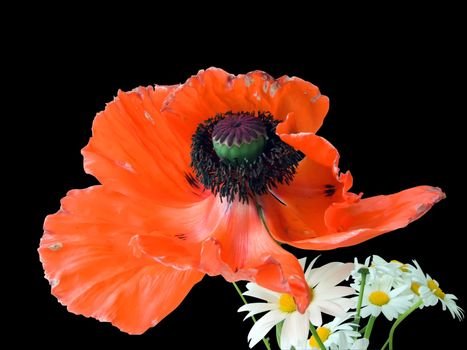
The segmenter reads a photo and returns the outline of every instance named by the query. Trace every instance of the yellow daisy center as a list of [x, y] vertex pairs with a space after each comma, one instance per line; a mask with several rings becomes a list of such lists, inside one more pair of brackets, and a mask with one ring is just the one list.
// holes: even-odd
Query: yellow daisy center
[[388, 303], [390, 299], [387, 293], [386, 293], [382, 291], [373, 291], [369, 296], [369, 301], [373, 304], [379, 306], [380, 306], [384, 305]]
[[444, 300], [445, 296], [445, 294], [436, 282], [432, 280], [428, 280], [427, 283], [427, 285], [433, 293], [436, 296], [440, 299]]
[[420, 284], [416, 282], [412, 282], [411, 284], [411, 288], [412, 292], [416, 294], [416, 295], [420, 295], [419, 292]]
[[[317, 328], [317, 333], [322, 342], [325, 342], [329, 337], [331, 333], [330, 329], [329, 329], [325, 327], [321, 327]], [[319, 348], [319, 345], [316, 340], [314, 336], [313, 336], [309, 339], [309, 343], [312, 348]]]
[[284, 312], [289, 313], [296, 311], [296, 306], [295, 302], [293, 298], [290, 294], [284, 293], [285, 294], [281, 294], [279, 301], [279, 309]]
[[391, 260], [390, 262], [395, 264], [400, 265], [399, 268], [401, 271], [405, 272], [409, 272], [409, 269], [407, 264], [403, 264], [403, 263], [397, 260]]
[[432, 291], [439, 288], [439, 287], [436, 283], [436, 282], [430, 279], [430, 280], [427, 281], [427, 285]]
[[438, 288], [432, 292], [440, 299], [444, 300], [445, 296], [445, 293], [441, 290], [443, 289]]

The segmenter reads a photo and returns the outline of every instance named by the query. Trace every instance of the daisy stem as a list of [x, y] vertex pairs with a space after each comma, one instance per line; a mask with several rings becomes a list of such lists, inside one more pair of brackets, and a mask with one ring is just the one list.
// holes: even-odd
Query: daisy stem
[[[245, 305], [249, 304], [248, 303], [237, 284], [234, 282], [232, 282], [232, 283], [240, 297]], [[267, 350], [271, 350], [271, 348], [268, 339], [264, 338], [262, 340]], [[254, 324], [255, 323], [257, 322], [255, 316], [251, 316], [253, 320]]]
[[312, 324], [310, 321], [310, 329], [313, 336], [319, 346], [321, 350], [326, 350], [326, 348], [323, 343], [318, 334], [316, 329]]
[[421, 306], [423, 302], [421, 298], [420, 300], [404, 313], [398, 317], [391, 329], [389, 335], [389, 337], [381, 349], [382, 350], [384, 350], [389, 344], [389, 350], [393, 350], [393, 339], [394, 333], [398, 325], [413, 312]]
[[371, 335], [372, 330], [375, 322], [376, 318], [375, 316], [370, 316], [370, 318], [366, 327], [365, 333], [364, 334], [364, 338], [369, 340]]
[[361, 317], [360, 316], [363, 297], [366, 281], [367, 276], [369, 272], [368, 268], [364, 267], [362, 267], [359, 271], [362, 277], [361, 282], [358, 300], [357, 304], [356, 313], [354, 318], [354, 322], [356, 325], [354, 330], [358, 330], [359, 325]]

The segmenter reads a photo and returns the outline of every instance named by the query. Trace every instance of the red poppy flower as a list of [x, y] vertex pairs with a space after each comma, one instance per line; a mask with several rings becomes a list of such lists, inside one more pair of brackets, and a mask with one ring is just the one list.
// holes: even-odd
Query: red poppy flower
[[338, 152], [329, 142], [315, 134], [321, 125], [328, 109], [328, 99], [320, 94], [317, 87], [298, 78], [283, 77], [277, 80], [260, 71], [235, 76], [214, 67], [191, 77], [184, 85], [138, 88], [128, 93], [122, 92], [94, 120], [92, 138], [83, 150], [85, 171], [96, 177], [102, 185], [69, 192], [61, 202], [61, 210], [46, 218], [39, 253], [54, 295], [72, 312], [110, 322], [125, 332], [139, 334], [160, 321], [178, 305], [189, 291], [205, 275], [223, 275], [228, 281], [249, 280], [273, 290], [293, 295], [299, 310], [304, 310], [309, 302], [309, 291], [298, 260], [275, 241], [307, 249], [329, 249], [356, 244], [383, 233], [403, 227], [427, 212], [432, 205], [444, 197], [440, 189], [427, 186], [416, 187], [396, 194], [363, 199], [349, 192], [352, 182], [351, 173], [339, 174]]

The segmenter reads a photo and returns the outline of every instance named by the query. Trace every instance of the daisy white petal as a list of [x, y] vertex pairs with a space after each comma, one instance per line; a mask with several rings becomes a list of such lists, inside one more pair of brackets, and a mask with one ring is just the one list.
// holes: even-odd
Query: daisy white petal
[[322, 312], [335, 317], [345, 317], [346, 313], [346, 311], [341, 308], [340, 305], [328, 300], [324, 300], [322, 301], [321, 301], [319, 306]]
[[[309, 264], [306, 270], [305, 271], [305, 278], [308, 280], [310, 276], [309, 276], [313, 267], [320, 255], [319, 255], [315, 257]], [[308, 279], [307, 277], [308, 275]], [[305, 259], [306, 261], [306, 258]]]
[[372, 314], [373, 308], [370, 306], [366, 306], [361, 309], [361, 313], [360, 314], [362, 318], [365, 318], [371, 315], [376, 316], [380, 315], [379, 314], [378, 310], [375, 315]]
[[250, 303], [242, 306], [238, 309], [238, 312], [242, 312], [246, 311], [250, 312], [245, 316], [244, 320], [254, 315], [275, 309], [278, 307], [274, 304], [266, 303]]
[[[367, 350], [369, 345], [369, 340], [364, 338], [359, 338], [361, 339], [357, 339], [351, 346], [350, 350]], [[340, 349], [342, 350], [346, 349], [344, 348]]]
[[279, 300], [280, 294], [280, 293], [275, 292], [262, 287], [254, 283], [247, 283], [246, 288], [247, 286], [247, 291], [243, 293], [243, 295], [253, 297], [264, 300], [271, 303], [275, 303]]
[[341, 264], [337, 262], [335, 262], [329, 263], [323, 266], [319, 267], [313, 268], [316, 261], [319, 256], [318, 255], [309, 265], [305, 273], [305, 277], [309, 284], [312, 285], [316, 285], [317, 282], [321, 280], [323, 275], [325, 275], [327, 271], [335, 265]]
[[253, 326], [248, 335], [249, 345], [251, 349], [254, 346], [263, 339], [266, 335], [274, 326], [282, 321], [286, 318], [286, 314], [278, 310], [272, 310], [259, 319]]
[[[333, 286], [331, 290], [331, 288], [326, 288], [327, 293], [325, 295], [326, 299], [328, 299], [341, 298], [346, 296], [355, 295], [355, 291], [353, 288], [345, 286]], [[321, 292], [323, 289], [323, 285], [322, 287], [320, 283], [313, 291], [317, 294], [316, 295], [321, 297]]]
[[408, 310], [414, 303], [413, 301], [413, 297], [410, 295], [400, 295], [402, 296], [394, 297], [392, 298], [390, 304], [397, 312], [399, 314], [401, 314]]
[[314, 325], [319, 327], [322, 322], [322, 317], [318, 313], [324, 312], [334, 316], [343, 316], [353, 302], [343, 296], [354, 294], [353, 288], [340, 286], [335, 286], [347, 278], [350, 274], [353, 268], [353, 263], [345, 264], [337, 262], [332, 262], [318, 268], [312, 269], [307, 269], [308, 273], [308, 277], [307, 281], [310, 287], [311, 299], [309, 307], [310, 313], [310, 320]]
[[282, 329], [281, 334], [281, 341], [280, 348], [283, 350], [289, 350], [292, 346], [296, 349], [300, 349], [303, 343], [303, 339], [307, 339], [309, 331], [308, 315], [295, 312], [285, 319]]
[[298, 259], [298, 260], [303, 270], [305, 270], [306, 260], [306, 258], [302, 258]]
[[455, 301], [458, 298], [451, 294], [446, 294], [445, 297], [442, 302], [443, 307], [443, 311], [446, 307], [447, 308], [451, 314], [453, 318], [457, 318], [461, 321], [464, 317], [464, 310], [458, 306], [457, 305]]
[[335, 286], [346, 279], [347, 279], [354, 267], [354, 263], [337, 263], [331, 268], [327, 270], [325, 278], [322, 279], [320, 284], [324, 284], [328, 286]]
[[384, 275], [386, 276], [381, 277], [378, 282], [379, 288], [381, 290], [387, 292], [389, 292], [393, 284], [394, 279], [390, 276], [388, 275]]
[[320, 327], [322, 324], [322, 318], [321, 311], [319, 307], [314, 305], [311, 305], [308, 310], [309, 315], [309, 319], [311, 323], [315, 326]]
[[403, 293], [409, 289], [409, 285], [407, 284], [403, 284], [405, 285], [401, 285], [394, 289], [389, 292], [390, 296], [394, 298], [395, 297]]
[[333, 299], [333, 302], [339, 305], [343, 310], [347, 311], [351, 308], [355, 308], [356, 306], [357, 298], [336, 298], [338, 299]]
[[397, 318], [399, 314], [398, 313], [394, 308], [390, 308], [386, 307], [387, 308], [382, 307], [381, 310], [383, 314], [387, 319], [391, 321], [392, 319], [396, 319]]

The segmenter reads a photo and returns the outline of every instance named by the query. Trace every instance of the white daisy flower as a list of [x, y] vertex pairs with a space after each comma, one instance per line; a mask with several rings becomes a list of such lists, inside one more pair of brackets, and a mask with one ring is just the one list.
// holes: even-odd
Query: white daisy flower
[[[353, 317], [355, 313], [350, 313], [344, 318], [335, 317], [333, 321], [322, 326], [317, 329], [318, 335], [325, 346], [329, 348], [334, 345], [337, 346], [343, 342], [341, 337], [343, 337], [346, 344], [352, 344], [354, 339], [360, 336], [360, 333], [354, 330], [355, 324], [351, 323], [343, 323]], [[313, 335], [307, 342], [306, 349], [319, 349], [319, 345]]]
[[362, 267], [366, 267], [369, 273], [366, 278], [366, 285], [371, 285], [376, 280], [387, 275], [393, 277], [393, 286], [396, 287], [407, 284], [410, 277], [409, 272], [410, 272], [408, 264], [404, 264], [396, 260], [387, 261], [376, 254], [371, 257], [368, 257], [363, 264], [358, 264], [358, 260], [355, 258], [355, 268], [351, 274], [355, 282], [350, 285], [355, 289], [359, 291], [361, 284], [361, 273], [359, 272]]
[[438, 282], [430, 277], [430, 275], [424, 273], [417, 261], [413, 260], [415, 267], [411, 266], [412, 277], [411, 290], [414, 294], [420, 297], [423, 302], [422, 306], [434, 306], [440, 301], [442, 305], [443, 311], [448, 309], [453, 317], [462, 320], [464, 316], [464, 311], [456, 303], [457, 297], [452, 294], [445, 294], [440, 287]]
[[341, 334], [339, 338], [339, 343], [330, 347], [329, 350], [367, 350], [369, 345], [369, 340], [364, 338], [357, 338], [359, 339], [352, 338], [349, 340], [348, 338]]
[[361, 316], [364, 318], [371, 315], [377, 317], [382, 312], [389, 321], [396, 318], [407, 310], [412, 306], [412, 298], [414, 297], [403, 293], [409, 288], [409, 285], [402, 285], [392, 290], [393, 282], [393, 278], [390, 276], [384, 276], [375, 280], [372, 284], [365, 287], [362, 303]]
[[[244, 295], [266, 300], [266, 303], [253, 303], [242, 306], [238, 311], [248, 311], [246, 318], [267, 311], [254, 325], [248, 335], [249, 344], [250, 348], [257, 344], [275, 326], [283, 321], [280, 337], [280, 349], [289, 349], [293, 346], [297, 349], [301, 348], [308, 338], [310, 322], [318, 327], [322, 325], [322, 313], [345, 318], [347, 310], [355, 305], [354, 301], [345, 297], [355, 293], [353, 288], [337, 285], [348, 277], [353, 267], [352, 263], [345, 264], [337, 262], [330, 263], [318, 268], [313, 269], [316, 257], [306, 269], [305, 277], [310, 287], [310, 304], [304, 314], [298, 312], [293, 297], [288, 294], [271, 291], [252, 283], [247, 284], [247, 290]], [[300, 263], [304, 269], [306, 259], [300, 259]]]
[[393, 287], [397, 288], [397, 287], [407, 284], [410, 278], [409, 271], [410, 273], [409, 264], [404, 264], [396, 260], [386, 261], [385, 259], [373, 254], [372, 265], [376, 271], [376, 276], [381, 277], [387, 275], [391, 276], [393, 279]]

